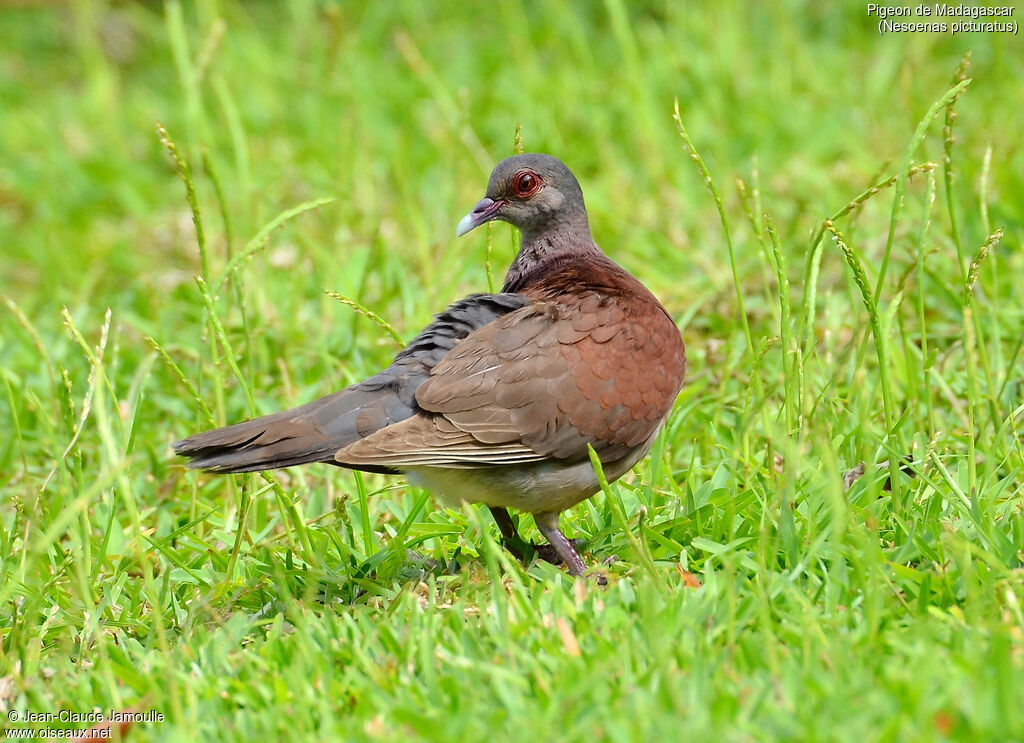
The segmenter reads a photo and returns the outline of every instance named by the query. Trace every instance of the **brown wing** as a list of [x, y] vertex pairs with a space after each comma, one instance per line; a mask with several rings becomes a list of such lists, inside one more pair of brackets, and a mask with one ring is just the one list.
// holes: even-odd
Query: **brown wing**
[[[453, 303], [411, 341], [383, 371], [346, 389], [297, 408], [191, 436], [172, 445], [178, 454], [190, 458], [189, 466], [220, 472], [247, 472], [319, 461], [334, 462], [334, 454], [340, 449], [378, 430], [414, 416], [420, 411], [415, 399], [416, 390], [429, 376], [431, 370], [463, 339], [476, 329], [487, 325], [499, 317], [529, 304], [531, 300], [523, 295], [504, 294], [475, 294]], [[368, 466], [371, 471], [392, 471], [387, 468]]]
[[581, 292], [534, 303], [502, 317], [466, 336], [432, 369], [430, 377], [416, 390], [416, 401], [423, 412], [403, 422], [389, 426], [337, 452], [336, 460], [343, 464], [372, 464], [398, 467], [424, 465], [453, 467], [510, 464], [550, 458], [569, 461], [585, 459], [589, 442], [604, 461], [616, 461], [647, 440], [667, 415], [681, 384], [684, 363], [679, 332], [659, 305], [631, 306], [597, 292]]

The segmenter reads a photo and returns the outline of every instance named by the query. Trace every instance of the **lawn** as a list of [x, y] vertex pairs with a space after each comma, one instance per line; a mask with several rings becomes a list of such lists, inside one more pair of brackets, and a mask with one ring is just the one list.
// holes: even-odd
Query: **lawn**
[[[867, 3], [625, 2], [204, 2], [90, 3], [0, 9], [0, 534], [0, 703], [7, 732], [88, 727], [88, 721], [26, 722], [29, 713], [150, 712], [126, 732], [128, 740], [1024, 741], [1024, 146], [1024, 49], [1014, 33], [881, 33]], [[690, 365], [685, 386], [651, 455], [617, 483], [562, 516], [565, 533], [588, 540], [583, 558], [609, 575], [606, 588], [539, 561], [522, 567], [503, 551], [486, 508], [451, 509], [400, 479], [316, 466], [226, 478], [187, 471], [168, 444], [201, 429], [303, 403], [375, 373], [447, 302], [499, 285], [518, 243], [512, 228], [498, 224], [455, 240], [455, 224], [483, 194], [491, 166], [520, 147], [561, 157], [582, 181], [597, 242], [660, 297], [684, 334]], [[530, 517], [522, 518], [524, 535], [540, 539]]]

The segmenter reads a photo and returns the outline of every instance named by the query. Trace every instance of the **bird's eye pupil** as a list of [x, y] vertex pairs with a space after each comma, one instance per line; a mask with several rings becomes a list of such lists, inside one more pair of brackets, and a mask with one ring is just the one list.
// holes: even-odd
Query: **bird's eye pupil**
[[516, 180], [515, 185], [516, 192], [520, 195], [529, 195], [537, 187], [537, 178], [531, 173], [521, 173]]

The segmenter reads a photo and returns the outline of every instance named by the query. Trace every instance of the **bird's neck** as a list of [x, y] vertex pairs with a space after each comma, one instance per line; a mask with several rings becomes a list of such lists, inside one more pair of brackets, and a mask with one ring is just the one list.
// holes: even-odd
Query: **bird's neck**
[[569, 229], [550, 229], [533, 234], [527, 233], [523, 234], [519, 250], [506, 275], [502, 292], [518, 292], [533, 282], [549, 273], [554, 267], [566, 263], [567, 259], [580, 260], [603, 255], [591, 236], [589, 227], [585, 222], [581, 225], [571, 225]]

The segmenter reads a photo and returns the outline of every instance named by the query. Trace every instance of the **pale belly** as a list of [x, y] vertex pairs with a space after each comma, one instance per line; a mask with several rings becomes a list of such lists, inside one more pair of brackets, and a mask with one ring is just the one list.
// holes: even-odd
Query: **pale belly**
[[[506, 507], [529, 513], [558, 513], [573, 506], [597, 492], [600, 486], [590, 460], [570, 465], [555, 461], [477, 468], [457, 468], [423, 467], [404, 470], [411, 484], [427, 489], [450, 504], [457, 505], [463, 502], [484, 504], [495, 507]], [[602, 465], [608, 482], [616, 480], [635, 465], [648, 451], [658, 431], [644, 444], [625, 458]]]

